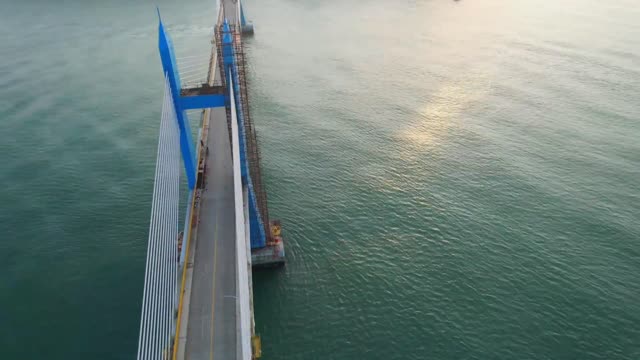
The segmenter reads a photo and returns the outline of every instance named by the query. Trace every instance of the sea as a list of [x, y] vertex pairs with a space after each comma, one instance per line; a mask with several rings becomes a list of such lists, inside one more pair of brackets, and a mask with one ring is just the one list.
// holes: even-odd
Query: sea
[[[288, 264], [282, 269], [254, 273], [255, 331], [261, 335], [263, 360], [307, 359], [522, 359], [543, 360], [640, 359], [640, 2], [636, 0], [324, 0], [244, 0], [244, 10], [256, 33], [245, 41], [251, 112], [259, 137], [271, 218], [282, 219]], [[163, 93], [163, 77], [157, 49], [158, 8], [175, 44], [178, 63], [209, 55], [217, 4], [212, 0], [48, 0], [0, 0], [0, 359], [132, 359], [136, 356], [158, 133]]]

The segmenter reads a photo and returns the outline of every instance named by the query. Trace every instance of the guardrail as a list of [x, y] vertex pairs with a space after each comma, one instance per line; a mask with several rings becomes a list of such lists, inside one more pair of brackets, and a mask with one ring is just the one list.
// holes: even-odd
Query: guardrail
[[[245, 213], [244, 209], [245, 199], [240, 167], [240, 158], [239, 139], [238, 122], [235, 104], [235, 97], [233, 86], [230, 86], [231, 111], [232, 145], [234, 185], [235, 215], [236, 244], [237, 264], [238, 275], [237, 298], [239, 310], [239, 318], [238, 318], [241, 349], [240, 359], [250, 360], [252, 358], [251, 347], [251, 327], [250, 292], [249, 273], [251, 270], [251, 257], [246, 254], [250, 251], [248, 248], [248, 238], [245, 229], [248, 223], [248, 219], [245, 219]], [[231, 78], [230, 72], [228, 77]]]

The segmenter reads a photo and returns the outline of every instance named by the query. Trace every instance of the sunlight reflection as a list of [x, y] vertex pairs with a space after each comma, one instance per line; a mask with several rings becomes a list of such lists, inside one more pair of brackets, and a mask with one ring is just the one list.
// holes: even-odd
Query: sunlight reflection
[[446, 138], [451, 129], [457, 126], [461, 114], [475, 102], [484, 97], [488, 90], [488, 77], [475, 75], [458, 81], [452, 81], [441, 86], [431, 97], [430, 101], [417, 110], [409, 125], [397, 134], [397, 139], [402, 142], [402, 150], [399, 155], [403, 160], [412, 161], [426, 150], [434, 148], [441, 144]]

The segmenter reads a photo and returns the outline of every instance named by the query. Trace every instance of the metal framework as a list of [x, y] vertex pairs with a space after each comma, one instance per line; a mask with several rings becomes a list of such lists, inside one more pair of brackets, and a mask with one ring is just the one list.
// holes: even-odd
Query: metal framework
[[[255, 196], [259, 215], [262, 220], [262, 225], [266, 239], [266, 243], [271, 243], [271, 233], [269, 227], [269, 217], [266, 190], [263, 183], [263, 178], [261, 172], [261, 156], [256, 132], [251, 117], [250, 105], [248, 101], [246, 67], [246, 59], [241, 35], [242, 31], [241, 27], [237, 25], [228, 25], [233, 41], [232, 52], [233, 50], [233, 69], [235, 72], [237, 84], [239, 91], [236, 99], [239, 106], [238, 113], [243, 125], [241, 131], [244, 135], [246, 147], [246, 159], [252, 187], [254, 193], [249, 196]], [[218, 60], [220, 64], [224, 63], [224, 24], [216, 26], [215, 32]], [[227, 123], [231, 135], [231, 118], [230, 107], [227, 107]], [[229, 75], [225, 73], [226, 76], [221, 77], [225, 86], [232, 79], [228, 79]], [[256, 248], [256, 242], [252, 240], [252, 247]]]

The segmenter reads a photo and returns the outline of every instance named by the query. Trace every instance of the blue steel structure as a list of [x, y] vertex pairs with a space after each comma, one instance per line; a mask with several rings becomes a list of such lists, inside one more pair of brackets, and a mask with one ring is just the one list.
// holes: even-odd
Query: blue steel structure
[[196, 96], [181, 96], [181, 105], [183, 110], [188, 110], [209, 108], [224, 107], [227, 102], [224, 95], [198, 95]]
[[[185, 114], [185, 110], [221, 107], [230, 102], [228, 88], [223, 95], [212, 95], [180, 96], [181, 85], [178, 67], [175, 60], [175, 56], [171, 39], [165, 28], [161, 18], [159, 18], [159, 51], [164, 73], [167, 77], [170, 85], [175, 111], [180, 132], [180, 143], [185, 170], [190, 191], [196, 186], [196, 171], [194, 143], [192, 139], [188, 118]], [[249, 169], [247, 154], [245, 123], [245, 119], [240, 101], [240, 95], [235, 98], [238, 115], [238, 122], [240, 134], [241, 164], [243, 184], [247, 186], [248, 192], [250, 231], [250, 241], [252, 249], [264, 248], [267, 244], [267, 235], [265, 231], [265, 223], [269, 219], [262, 219], [259, 209], [256, 194]], [[233, 34], [226, 19], [222, 29], [222, 41], [223, 65], [225, 73], [231, 72], [232, 78], [227, 82], [227, 86], [233, 86], [236, 94], [241, 94], [237, 63], [235, 55]]]
[[240, 4], [240, 16], [241, 26], [246, 26], [246, 21], [242, 4]]
[[192, 191], [196, 183], [195, 156], [194, 143], [192, 139], [190, 125], [187, 117], [185, 113], [185, 110], [221, 107], [225, 105], [225, 96], [219, 95], [181, 96], [181, 83], [172, 42], [166, 31], [158, 9], [159, 25], [159, 51], [164, 74], [168, 78], [179, 128], [180, 132], [180, 143], [183, 160], [189, 188]]
[[[250, 240], [252, 249], [262, 248], [266, 246], [266, 238], [264, 222], [267, 219], [262, 219], [259, 210], [255, 191], [249, 168], [249, 163], [247, 153], [247, 147], [246, 143], [247, 139], [245, 128], [245, 118], [240, 96], [235, 97], [235, 104], [237, 113], [239, 132], [241, 169], [243, 185], [247, 186], [248, 190], [249, 213], [250, 227]], [[234, 87], [235, 94], [241, 94], [238, 73], [237, 61], [235, 57], [235, 52], [232, 32], [227, 21], [225, 20], [222, 27], [222, 51], [225, 74], [231, 74], [231, 78], [228, 85]]]

